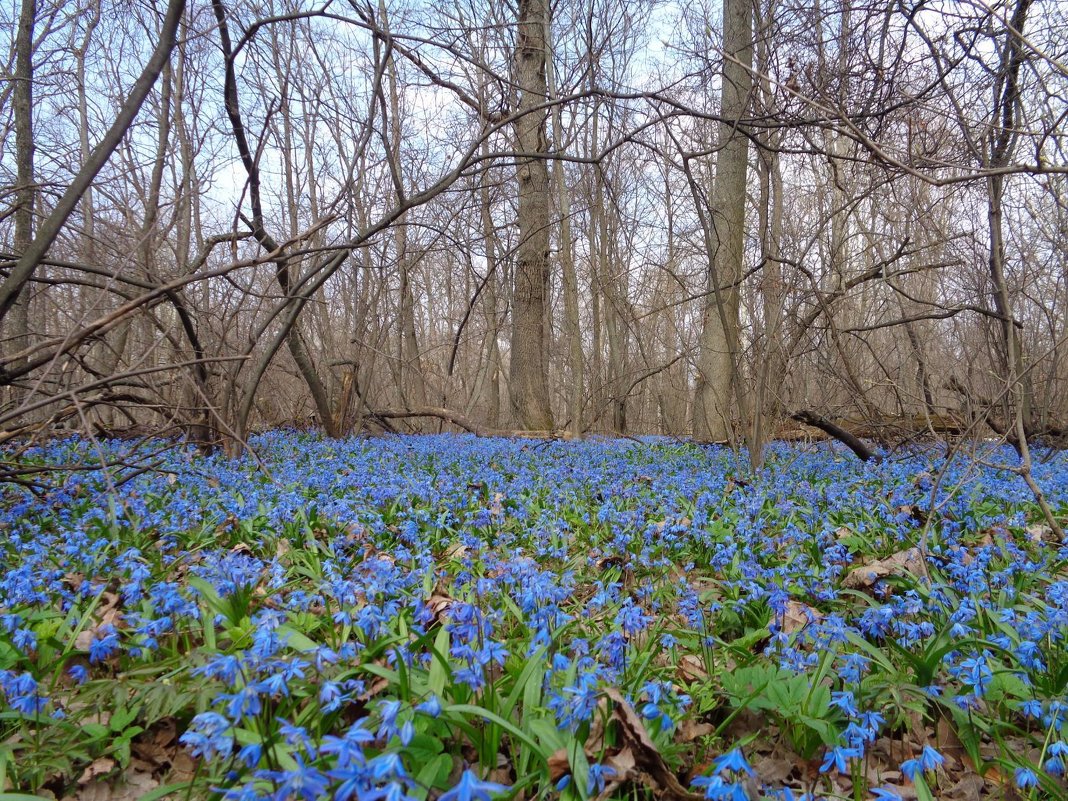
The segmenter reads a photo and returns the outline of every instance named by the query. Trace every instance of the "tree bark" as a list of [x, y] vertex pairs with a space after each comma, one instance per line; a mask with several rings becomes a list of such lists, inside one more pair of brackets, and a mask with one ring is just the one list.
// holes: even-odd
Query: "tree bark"
[[[569, 429], [575, 437], [582, 434], [582, 421], [584, 374], [584, 360], [581, 337], [578, 284], [575, 266], [571, 219], [570, 191], [567, 184], [563, 161], [558, 159], [553, 162], [553, 175], [560, 218], [560, 263], [562, 275], [565, 311], [564, 334], [570, 365], [570, 380], [567, 388]], [[556, 100], [557, 92], [555, 73], [553, 67], [549, 20], [546, 20], [546, 62], [550, 97]], [[562, 150], [564, 134], [559, 105], [553, 105], [551, 115], [554, 146], [557, 151]]]
[[[988, 267], [993, 287], [992, 301], [1000, 321], [1003, 370], [1008, 391], [1005, 395], [1005, 420], [1018, 417], [1022, 440], [1014, 444], [1023, 459], [1027, 451], [1026, 436], [1032, 429], [1031, 393], [1020, 334], [1016, 326], [1007, 278], [1002, 206], [1005, 186], [1005, 177], [995, 172], [987, 180], [989, 251]], [[1022, 38], [1032, 0], [1018, 0], [1014, 8], [1010, 26], [1006, 26], [1004, 44], [996, 87], [993, 125], [988, 139], [987, 166], [995, 171], [1008, 164], [1017, 138], [1016, 125], [1017, 111], [1020, 100], [1019, 73], [1025, 57]]]
[[793, 413], [790, 418], [823, 431], [830, 436], [846, 445], [857, 457], [863, 461], [878, 460], [877, 454], [861, 440], [850, 432], [831, 421], [812, 411], [805, 410]]
[[[487, 274], [484, 305], [486, 325], [486, 357], [484, 388], [481, 393], [489, 426], [496, 428], [499, 422], [501, 410], [500, 395], [501, 359], [498, 341], [500, 325], [498, 310], [498, 259], [496, 249], [496, 235], [493, 222], [488, 169], [482, 173], [479, 183], [480, 219], [484, 241]], [[484, 138], [480, 150], [484, 158], [489, 152], [488, 143]]]
[[548, 386], [548, 346], [547, 305], [549, 290], [549, 181], [547, 165], [546, 111], [537, 107], [545, 103], [547, 94], [545, 59], [547, 47], [545, 37], [549, 16], [548, 0], [520, 0], [515, 58], [516, 82], [520, 88], [519, 115], [514, 124], [518, 149], [523, 155], [517, 160], [518, 200], [517, 222], [519, 234], [514, 274], [509, 388], [512, 408], [519, 426], [534, 430], [549, 430], [554, 428]]
[[[26, 252], [33, 240], [33, 222], [35, 193], [35, 148], [33, 138], [33, 42], [36, 15], [36, 0], [22, 0], [16, 39], [16, 58], [13, 97], [13, 107], [16, 142], [16, 179], [14, 221], [14, 251], [21, 256]], [[5, 352], [18, 353], [29, 345], [29, 298], [23, 293], [17, 299], [12, 309], [6, 334]]]
[[735, 374], [740, 337], [740, 300], [739, 283], [743, 270], [746, 187], [748, 164], [748, 139], [738, 127], [746, 112], [752, 85], [750, 69], [752, 61], [753, 19], [752, 0], [723, 0], [723, 66], [719, 148], [712, 194], [712, 274], [709, 283], [710, 291], [704, 310], [695, 394], [694, 433], [695, 438], [718, 441], [736, 438], [731, 424], [734, 383], [741, 378]]
[[[427, 393], [415, 322], [415, 300], [412, 285], [412, 269], [414, 265], [409, 255], [407, 217], [405, 213], [393, 228], [396, 258], [400, 282], [399, 307], [399, 324], [397, 334], [397, 356], [399, 360], [399, 396], [403, 406], [424, 406], [427, 402]], [[397, 64], [393, 54], [389, 30], [388, 12], [384, 0], [378, 0], [379, 24], [390, 48], [384, 55], [384, 67], [387, 80], [389, 118], [385, 120], [386, 104], [382, 103], [383, 140], [387, 147], [397, 204], [403, 203], [405, 194], [401, 158], [403, 128], [401, 114], [401, 100]]]

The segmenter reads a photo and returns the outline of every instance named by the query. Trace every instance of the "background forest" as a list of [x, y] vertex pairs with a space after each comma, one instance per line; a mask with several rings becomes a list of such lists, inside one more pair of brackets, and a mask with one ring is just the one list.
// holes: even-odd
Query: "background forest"
[[1068, 23], [1058, 2], [651, 2], [647, 0], [395, 2], [17, 0], [0, 8], [7, 42], [0, 99], [3, 370], [5, 437], [58, 425], [86, 430], [176, 430], [238, 449], [249, 431], [290, 423], [321, 425], [332, 436], [354, 431], [468, 429], [672, 434], [747, 443], [752, 454], [787, 424], [840, 422], [890, 437], [921, 431], [997, 434], [1026, 447], [1026, 436], [1057, 435], [1068, 416], [1065, 115], [1068, 111]]

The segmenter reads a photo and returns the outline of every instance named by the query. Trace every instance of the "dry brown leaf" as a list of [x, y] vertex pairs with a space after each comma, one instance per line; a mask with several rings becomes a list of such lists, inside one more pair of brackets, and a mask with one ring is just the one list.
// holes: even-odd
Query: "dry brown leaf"
[[468, 550], [467, 546], [461, 543], [455, 543], [447, 548], [444, 555], [446, 559], [455, 560], [462, 559], [466, 554]]
[[607, 756], [602, 764], [610, 768], [614, 771], [613, 776], [613, 780], [620, 783], [632, 774], [636, 766], [634, 755], [631, 749], [627, 748], [621, 750], [615, 754]]
[[1048, 524], [1034, 524], [1026, 528], [1027, 535], [1034, 543], [1039, 544], [1046, 542], [1057, 542], [1052, 529]]
[[617, 555], [608, 555], [596, 560], [594, 566], [598, 572], [603, 572], [608, 569], [613, 567], [617, 567], [622, 569], [626, 567], [625, 559], [621, 556]]
[[437, 594], [433, 594], [425, 602], [432, 616], [433, 622], [439, 624], [443, 623], [455, 600], [446, 595]]
[[570, 766], [566, 749], [559, 749], [550, 756], [547, 761], [551, 783], [554, 784], [566, 775], [570, 773]]
[[103, 781], [93, 781], [81, 787], [80, 787], [73, 797], [77, 801], [111, 801], [112, 797], [112, 789], [108, 783]]
[[367, 702], [381, 693], [389, 687], [389, 681], [383, 677], [379, 677], [372, 682], [357, 698], [360, 702]]
[[160, 782], [149, 773], [137, 769], [132, 764], [117, 781], [111, 782], [94, 780], [81, 787], [74, 797], [78, 801], [136, 801], [159, 786]]
[[[608, 798], [624, 782], [640, 783], [649, 789], [655, 798], [665, 801], [703, 801], [704, 796], [688, 791], [664, 761], [637, 714], [618, 690], [606, 689], [604, 695], [614, 703], [610, 719], [618, 729], [619, 747], [602, 759], [601, 764], [615, 771], [606, 783], [605, 789], [597, 798]], [[550, 779], [554, 784], [571, 771], [566, 750], [561, 749], [550, 756], [548, 762]], [[604, 749], [603, 728], [596, 722], [584, 747], [587, 758], [592, 762], [600, 759]]]
[[605, 691], [606, 696], [614, 702], [613, 719], [618, 724], [624, 745], [633, 751], [636, 770], [648, 777], [647, 785], [657, 798], [666, 801], [703, 801], [703, 795], [691, 792], [684, 787], [673, 772], [667, 766], [640, 719], [620, 692], [612, 687]]
[[967, 766], [974, 772], [976, 767], [971, 761], [962, 742], [957, 735], [951, 723], [944, 716], [940, 716], [936, 724], [935, 731], [936, 749], [946, 757], [956, 763], [956, 767], [950, 765], [950, 771]]
[[171, 765], [171, 769], [167, 777], [167, 783], [183, 782], [187, 782], [192, 780], [196, 773], [196, 764], [192, 757], [184, 750], [178, 750], [174, 755]]
[[708, 723], [704, 722], [698, 722], [688, 718], [681, 723], [678, 729], [677, 737], [679, 741], [686, 743], [692, 742], [697, 739], [711, 734], [715, 731], [715, 727]]
[[85, 768], [78, 780], [78, 785], [86, 785], [100, 777], [105, 776], [115, 769], [116, 765], [115, 760], [109, 757], [102, 757], [95, 760]]
[[[588, 758], [595, 757], [603, 751], [604, 747], [603, 727], [605, 703], [603, 699], [599, 703], [599, 713], [595, 717], [585, 744], [584, 749]], [[550, 773], [554, 783], [571, 771], [566, 749], [559, 749], [550, 756], [548, 762]]]
[[982, 777], [973, 773], [964, 776], [950, 788], [944, 792], [944, 797], [953, 801], [980, 801], [982, 793], [985, 783]]
[[766, 756], [753, 761], [753, 768], [756, 774], [762, 782], [772, 785], [783, 784], [793, 771], [794, 762], [785, 758], [773, 756]]
[[[511, 762], [505, 754], [498, 752], [496, 759], [495, 767], [486, 772], [487, 780], [498, 783], [507, 785], [512, 783]], [[475, 761], [470, 764], [470, 769], [477, 775], [482, 775], [485, 769], [482, 763]]]
[[802, 630], [811, 622], [815, 622], [822, 618], [821, 613], [806, 604], [790, 599], [782, 616], [781, 628], [784, 633], [791, 634]]
[[83, 628], [75, 638], [74, 647], [79, 650], [85, 651], [89, 650], [91, 644], [96, 637], [100, 628], [106, 625], [110, 625], [117, 628], [121, 625], [122, 613], [118, 608], [120, 597], [116, 594], [105, 590], [101, 595], [100, 601], [92, 615], [92, 623]]
[[633, 752], [628, 747], [614, 754], [607, 755], [601, 764], [610, 770], [604, 789], [595, 797], [594, 801], [605, 801], [614, 796], [619, 787], [625, 783], [638, 778]]
[[174, 718], [166, 718], [153, 725], [153, 741], [157, 746], [166, 747], [174, 744], [177, 738], [177, 725]]
[[65, 574], [63, 581], [66, 583], [76, 592], [80, 590], [85, 581], [85, 577], [83, 573], [75, 572]]
[[678, 667], [678, 677], [683, 683], [704, 682], [710, 677], [704, 666], [703, 660], [699, 657], [693, 654], [686, 654], [679, 660]]
[[131, 752], [144, 761], [158, 768], [169, 764], [172, 756], [171, 750], [158, 745], [152, 742], [135, 742], [131, 744]]
[[841, 587], [852, 589], [865, 589], [870, 588], [879, 580], [888, 576], [903, 576], [907, 575], [922, 576], [924, 572], [924, 564], [918, 548], [911, 548], [904, 551], [898, 552], [880, 560], [876, 560], [855, 568], [844, 576]]

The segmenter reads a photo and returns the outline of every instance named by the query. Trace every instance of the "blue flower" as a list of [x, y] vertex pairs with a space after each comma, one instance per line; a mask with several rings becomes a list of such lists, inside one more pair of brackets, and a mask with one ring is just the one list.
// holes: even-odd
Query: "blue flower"
[[913, 758], [903, 761], [900, 766], [901, 772], [911, 780], [915, 782], [917, 776], [921, 774], [922, 770], [918, 759]]
[[35, 632], [27, 628], [16, 629], [12, 637], [12, 642], [16, 648], [25, 653], [29, 653], [37, 649], [37, 637]]
[[839, 746], [831, 749], [827, 753], [820, 768], [820, 773], [825, 773], [833, 769], [841, 773], [846, 773], [849, 769], [848, 760], [859, 758], [862, 752], [857, 748]]
[[257, 767], [262, 756], [262, 745], [259, 743], [250, 743], [241, 748], [237, 755], [237, 759], [246, 765], [249, 769]]
[[944, 763], [944, 757], [936, 750], [929, 745], [925, 745], [922, 750], [920, 760], [922, 768], [926, 771], [933, 771]]
[[426, 700], [415, 707], [415, 710], [436, 719], [442, 713], [442, 706], [437, 696], [432, 694]]
[[587, 793], [592, 795], [595, 789], [599, 793], [604, 791], [607, 778], [613, 777], [617, 771], [612, 767], [597, 763], [590, 766], [589, 771], [589, 776]]
[[1016, 768], [1014, 775], [1016, 786], [1021, 789], [1031, 788], [1037, 786], [1038, 782], [1038, 778], [1036, 774], [1032, 769], [1020, 766]]
[[754, 771], [745, 758], [740, 749], [736, 748], [716, 758], [713, 762], [713, 772], [718, 775], [726, 771], [733, 771], [739, 773], [745, 773], [751, 776], [755, 775]]
[[721, 777], [717, 775], [697, 777], [691, 782], [692, 787], [704, 788], [704, 797], [710, 801], [750, 801], [747, 793], [743, 784], [739, 782], [727, 782]]
[[188, 748], [192, 756], [199, 756], [209, 761], [216, 756], [229, 756], [233, 749], [233, 739], [228, 733], [230, 726], [230, 722], [220, 714], [212, 712], [203, 712], [194, 717], [188, 730], [179, 738], [181, 743]]
[[316, 801], [325, 795], [330, 782], [328, 775], [317, 768], [307, 765], [300, 756], [296, 755], [297, 768], [291, 770], [271, 774], [271, 778], [276, 782], [276, 789], [273, 797], [275, 801], [290, 801], [294, 798], [300, 798], [306, 801]]
[[104, 624], [98, 631], [90, 642], [89, 651], [89, 662], [94, 664], [110, 657], [119, 649], [119, 639], [114, 627], [109, 624]]
[[469, 769], [464, 771], [456, 785], [439, 796], [439, 801], [489, 801], [493, 796], [506, 793], [512, 788], [498, 783], [479, 780], [472, 771]]

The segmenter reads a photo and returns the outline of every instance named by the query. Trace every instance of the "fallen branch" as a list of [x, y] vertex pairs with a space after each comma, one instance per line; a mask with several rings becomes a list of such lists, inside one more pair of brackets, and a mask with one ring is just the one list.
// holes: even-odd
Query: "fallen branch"
[[566, 430], [541, 430], [529, 431], [517, 429], [502, 429], [481, 427], [471, 421], [462, 413], [442, 407], [433, 407], [427, 406], [404, 409], [389, 409], [369, 412], [370, 417], [382, 419], [399, 419], [429, 417], [440, 419], [477, 436], [490, 437], [545, 439], [573, 439], [573, 434]]
[[858, 437], [840, 426], [816, 413], [808, 410], [803, 410], [791, 413], [790, 418], [794, 420], [818, 429], [844, 444], [859, 458], [863, 461], [878, 460], [878, 455]]

